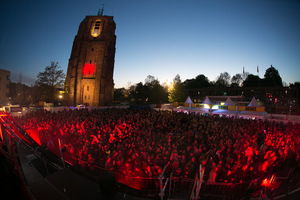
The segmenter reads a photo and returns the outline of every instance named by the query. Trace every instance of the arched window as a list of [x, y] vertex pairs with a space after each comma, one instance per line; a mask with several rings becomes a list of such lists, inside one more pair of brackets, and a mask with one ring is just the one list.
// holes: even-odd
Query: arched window
[[92, 29], [91, 34], [93, 37], [96, 37], [100, 35], [101, 29], [101, 21], [99, 20], [97, 20], [94, 25]]

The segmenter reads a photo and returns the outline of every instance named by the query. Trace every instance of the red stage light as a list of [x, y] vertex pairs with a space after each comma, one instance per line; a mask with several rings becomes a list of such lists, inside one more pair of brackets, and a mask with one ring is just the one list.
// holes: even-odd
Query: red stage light
[[262, 182], [262, 184], [261, 185], [266, 187], [270, 187], [270, 180], [267, 178], [265, 178]]
[[273, 176], [270, 178], [270, 180], [267, 178], [266, 178], [263, 180], [261, 185], [265, 187], [271, 187], [271, 184], [273, 188], [274, 188], [276, 180], [276, 176], [275, 175], [271, 175]]
[[41, 143], [39, 135], [38, 130], [37, 128], [34, 128], [26, 130], [27, 134], [36, 142], [41, 146]]
[[95, 71], [95, 67], [94, 64], [86, 63], [82, 69], [82, 71], [83, 75], [88, 75], [86, 76], [90, 75], [93, 75]]

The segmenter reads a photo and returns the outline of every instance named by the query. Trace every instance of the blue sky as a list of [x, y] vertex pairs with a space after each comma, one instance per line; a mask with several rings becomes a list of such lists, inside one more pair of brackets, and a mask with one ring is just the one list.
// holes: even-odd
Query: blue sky
[[300, 1], [291, 0], [171, 0], [57, 0], [0, 0], [0, 68], [11, 71], [11, 81], [18, 81], [21, 73], [23, 83], [32, 84], [37, 74], [53, 61], [57, 61], [66, 74], [74, 37], [77, 33], [80, 22], [88, 15], [96, 15], [104, 2], [104, 15], [113, 15], [116, 23], [116, 48], [114, 78], [116, 88], [122, 87], [144, 81], [148, 75], [154, 76], [162, 83], [173, 79], [178, 73], [182, 81], [193, 78], [200, 74], [205, 74], [212, 82], [221, 73], [226, 71], [232, 76], [238, 73], [242, 73], [244, 67], [247, 72], [257, 75], [256, 69], [259, 65], [259, 76], [263, 77], [265, 71], [272, 64], [279, 72], [284, 82], [291, 83], [300, 80]]

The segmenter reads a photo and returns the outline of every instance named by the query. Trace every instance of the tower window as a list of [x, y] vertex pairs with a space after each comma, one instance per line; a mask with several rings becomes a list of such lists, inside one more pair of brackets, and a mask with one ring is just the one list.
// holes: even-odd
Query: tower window
[[87, 86], [87, 91], [89, 91], [89, 86]]
[[96, 21], [92, 29], [91, 34], [93, 37], [96, 37], [100, 35], [101, 29], [101, 21], [99, 20], [97, 21]]
[[91, 51], [94, 51], [94, 48], [92, 48]]

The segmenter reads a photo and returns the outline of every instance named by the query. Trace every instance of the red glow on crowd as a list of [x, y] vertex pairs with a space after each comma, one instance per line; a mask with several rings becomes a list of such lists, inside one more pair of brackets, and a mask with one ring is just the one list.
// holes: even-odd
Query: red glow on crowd
[[270, 187], [270, 180], [267, 178], [265, 178], [262, 182], [262, 184], [261, 185], [266, 187]]
[[272, 184], [275, 184], [276, 177], [273, 175], [272, 176], [270, 179], [266, 178], [263, 180], [261, 185], [265, 187], [270, 187], [274, 185]]
[[40, 145], [41, 145], [40, 137], [39, 136], [38, 129], [36, 128], [33, 128], [26, 130], [27, 134], [36, 142]]
[[83, 75], [88, 75], [86, 76], [90, 75], [93, 75], [95, 71], [95, 67], [94, 64], [86, 63], [83, 68], [82, 71]]
[[2, 142], [3, 140], [2, 128], [0, 126], [0, 138]]
[[293, 159], [299, 159], [299, 140], [300, 132], [299, 124], [285, 124], [239, 119], [229, 119], [209, 116], [191, 115], [170, 112], [143, 110], [127, 110], [123, 109], [93, 110], [81, 109], [83, 110], [72, 110], [55, 113], [44, 111], [33, 112], [22, 118], [16, 118], [15, 121], [25, 129], [38, 127], [41, 144], [60, 156], [58, 139], [62, 140], [60, 145], [65, 148], [64, 157], [67, 162], [72, 157], [74, 165], [78, 165], [83, 169], [93, 170], [96, 165], [116, 174], [116, 180], [137, 189], [146, 189], [145, 180], [155, 180], [161, 174], [165, 166], [170, 163], [165, 172], [166, 176], [172, 172], [175, 178], [194, 178], [197, 171], [197, 166], [202, 165], [206, 172], [203, 178], [208, 185], [217, 182], [237, 183], [252, 180], [258, 177], [264, 177], [271, 172], [282, 167], [287, 161], [292, 163]]

